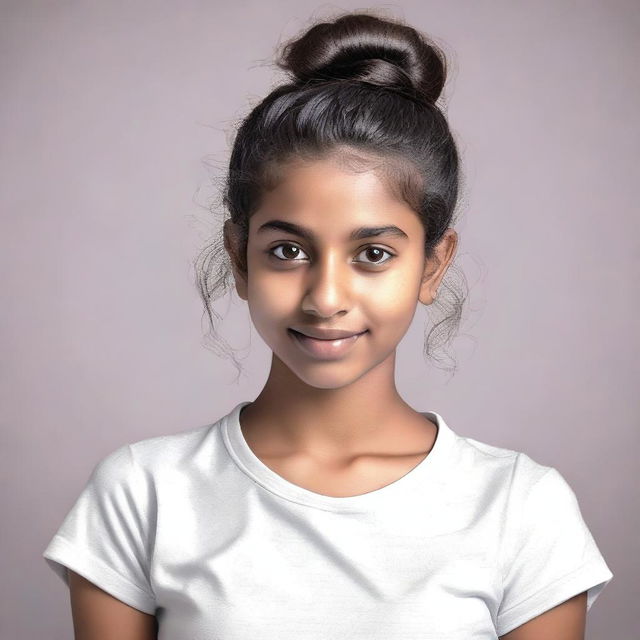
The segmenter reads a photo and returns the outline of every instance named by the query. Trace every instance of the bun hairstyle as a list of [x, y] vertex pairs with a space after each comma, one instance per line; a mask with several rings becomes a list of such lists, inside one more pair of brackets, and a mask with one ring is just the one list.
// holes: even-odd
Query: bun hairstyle
[[[258, 209], [262, 193], [276, 186], [286, 163], [330, 157], [350, 171], [374, 171], [396, 197], [405, 201], [417, 214], [425, 230], [424, 245], [425, 259], [433, 258], [437, 244], [454, 221], [460, 180], [457, 148], [442, 110], [437, 104], [446, 80], [446, 60], [443, 52], [428, 37], [402, 22], [361, 12], [344, 14], [330, 22], [318, 22], [298, 37], [284, 44], [276, 58], [276, 65], [290, 76], [288, 81], [272, 90], [240, 123], [233, 143], [221, 201], [238, 231], [240, 251], [231, 257], [240, 274], [248, 277], [246, 255], [250, 217]], [[458, 329], [467, 289], [464, 274], [451, 263], [443, 279], [436, 300], [426, 308], [433, 322], [425, 340], [424, 355], [440, 362], [435, 349], [447, 343]], [[215, 325], [220, 319], [211, 302], [233, 288], [233, 275], [221, 236], [205, 247], [196, 260], [197, 282], [215, 338]], [[214, 342], [214, 351], [233, 357], [231, 348], [217, 349]]]
[[282, 69], [291, 73], [299, 84], [338, 80], [366, 82], [374, 86], [392, 90], [428, 104], [435, 104], [441, 93], [446, 79], [445, 59], [443, 53], [411, 27], [365, 14], [348, 14], [331, 23], [321, 23], [314, 26], [301, 37], [286, 44], [277, 63]]

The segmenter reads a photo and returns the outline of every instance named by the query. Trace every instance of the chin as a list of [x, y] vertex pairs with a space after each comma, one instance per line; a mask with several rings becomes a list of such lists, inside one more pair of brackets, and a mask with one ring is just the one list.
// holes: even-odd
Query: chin
[[319, 373], [318, 375], [310, 375], [309, 372], [297, 373], [294, 371], [294, 375], [296, 375], [301, 382], [312, 388], [329, 390], [334, 389], [340, 389], [348, 386], [360, 378], [363, 374], [353, 377], [346, 376], [344, 370], [341, 374], [338, 372], [333, 375], [328, 372]]
[[320, 389], [339, 389], [349, 386], [364, 376], [379, 363], [375, 362], [358, 362], [347, 359], [328, 361], [314, 361], [310, 360], [303, 362], [297, 359], [292, 361], [288, 358], [284, 359], [278, 356], [285, 368], [301, 382], [310, 387]]

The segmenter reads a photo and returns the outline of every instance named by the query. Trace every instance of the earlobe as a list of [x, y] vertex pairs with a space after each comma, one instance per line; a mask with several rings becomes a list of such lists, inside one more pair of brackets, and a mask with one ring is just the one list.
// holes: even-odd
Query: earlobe
[[437, 294], [437, 290], [441, 279], [437, 278], [438, 270], [437, 268], [434, 272], [433, 260], [427, 262], [423, 275], [422, 282], [419, 294], [419, 301], [425, 305], [429, 305], [433, 303]]
[[442, 280], [455, 254], [458, 241], [458, 235], [452, 228], [448, 228], [443, 237], [435, 249], [435, 253], [431, 260], [425, 261], [425, 266], [420, 290], [419, 301], [423, 304], [428, 305], [433, 303]]

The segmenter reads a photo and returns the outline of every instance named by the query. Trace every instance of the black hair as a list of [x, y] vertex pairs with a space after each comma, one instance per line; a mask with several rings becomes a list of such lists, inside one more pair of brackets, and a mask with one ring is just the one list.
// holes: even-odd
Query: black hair
[[[436, 104], [444, 87], [447, 71], [445, 54], [430, 38], [398, 20], [360, 12], [342, 14], [333, 21], [316, 23], [300, 36], [285, 43], [277, 54], [276, 65], [289, 74], [289, 81], [275, 88], [249, 112], [237, 129], [224, 182], [222, 205], [241, 232], [241, 252], [233, 257], [240, 274], [247, 275], [246, 255], [250, 217], [259, 207], [261, 194], [277, 184], [281, 170], [291, 161], [333, 156], [353, 170], [375, 170], [397, 197], [403, 199], [417, 213], [425, 231], [424, 256], [429, 260], [448, 227], [454, 224], [461, 178], [458, 150], [442, 108]], [[427, 307], [433, 325], [425, 335], [424, 356], [442, 362], [436, 355], [437, 348], [445, 346], [458, 330], [468, 290], [464, 273], [451, 262], [432, 304]], [[220, 318], [211, 304], [234, 286], [230, 263], [221, 233], [200, 252], [195, 263], [198, 287], [210, 325], [214, 351], [234, 358], [228, 345], [218, 349], [215, 327]]]

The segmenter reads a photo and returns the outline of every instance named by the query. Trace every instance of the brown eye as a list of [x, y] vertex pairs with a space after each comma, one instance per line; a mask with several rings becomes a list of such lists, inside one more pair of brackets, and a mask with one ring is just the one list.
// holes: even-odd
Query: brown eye
[[[361, 253], [366, 253], [371, 260], [368, 264], [383, 264], [387, 262], [396, 256], [382, 247], [371, 246], [364, 249]], [[388, 254], [389, 257], [383, 260], [381, 259], [384, 253]]]
[[[301, 261], [295, 259], [302, 253], [304, 256], [304, 253], [301, 248], [296, 245], [285, 243], [276, 246], [267, 251], [268, 255], [272, 255], [280, 260], [287, 261]], [[275, 251], [284, 248], [282, 256], [276, 254]]]

